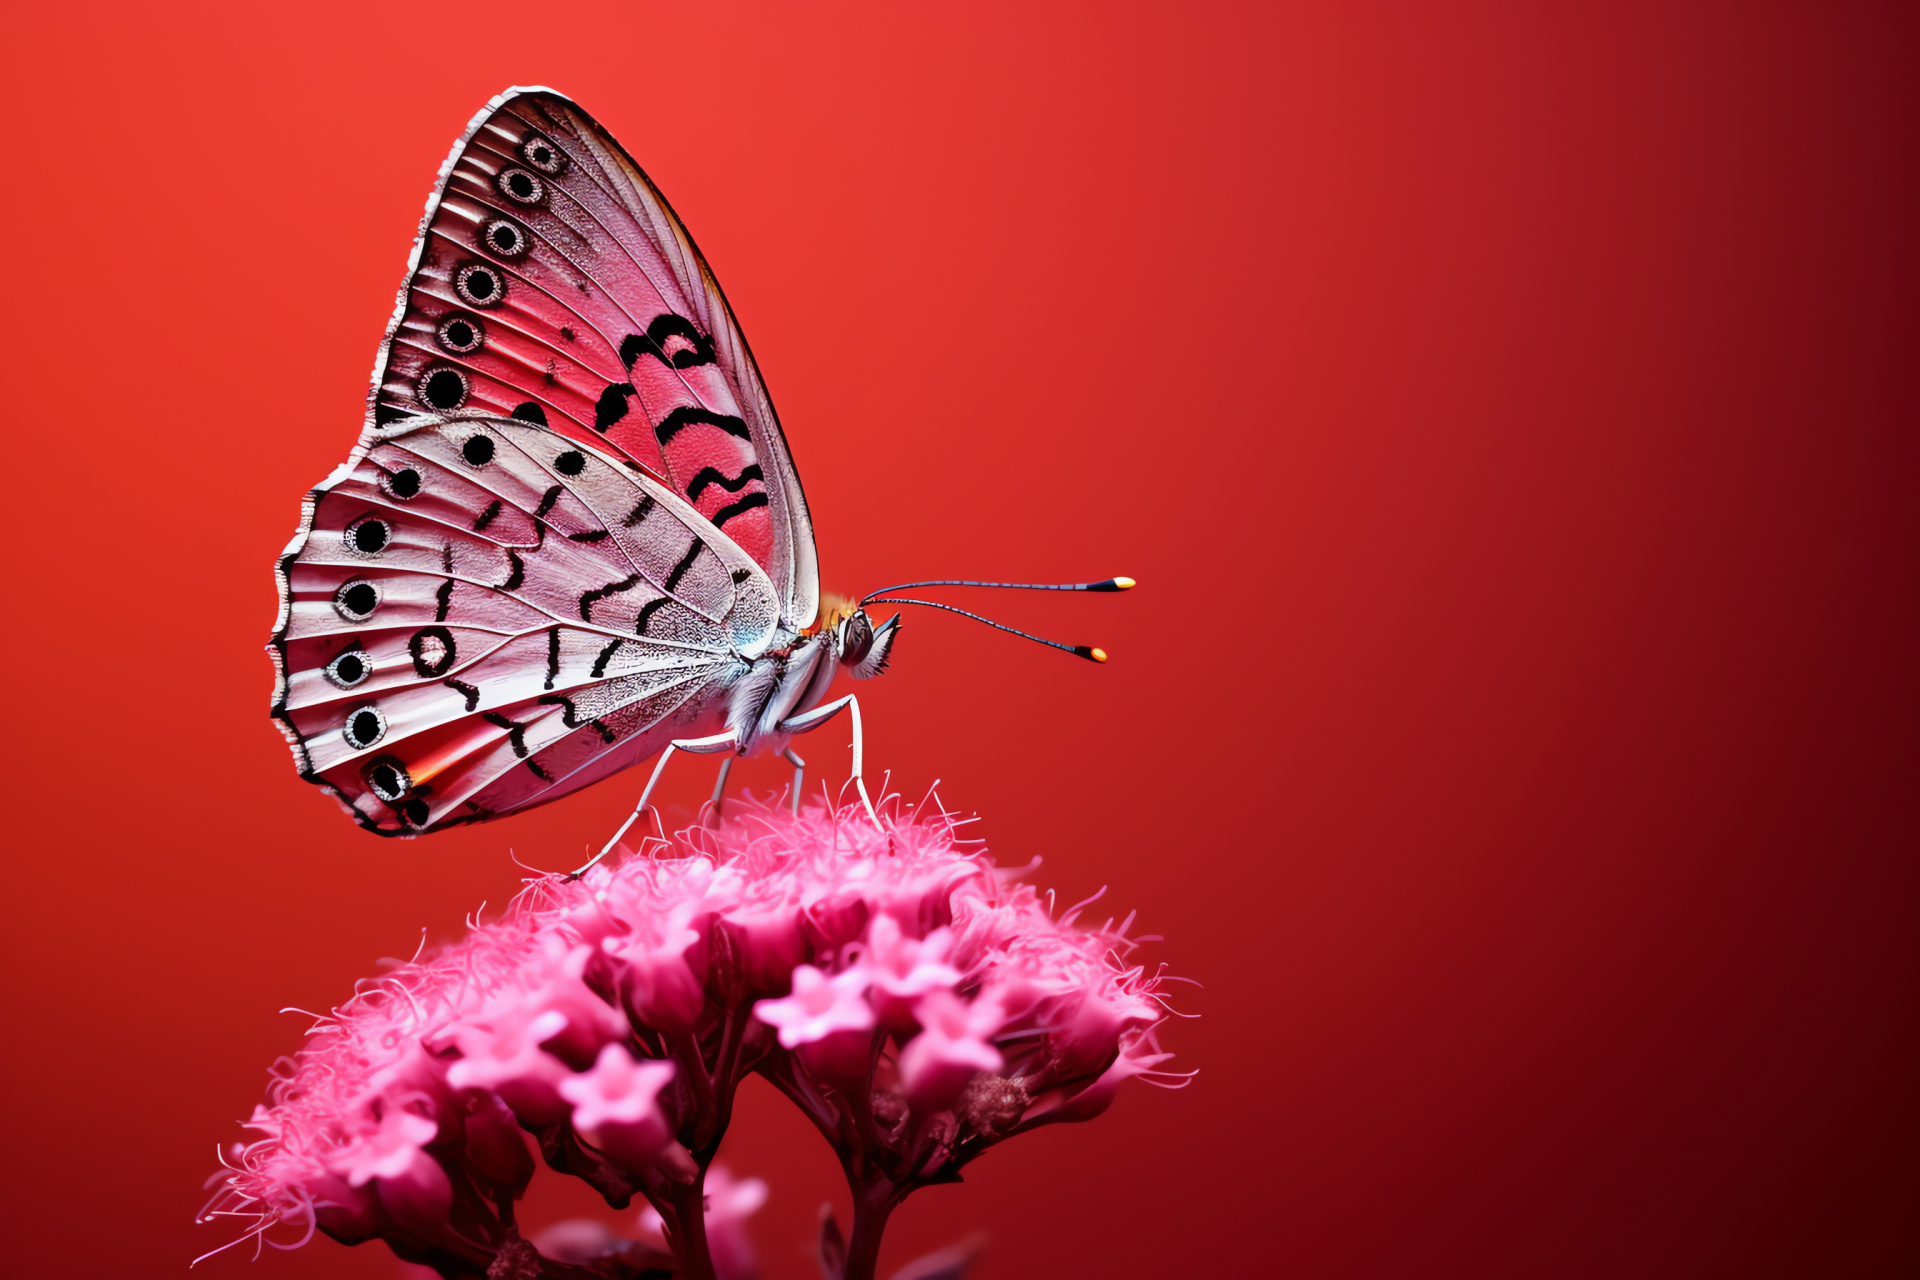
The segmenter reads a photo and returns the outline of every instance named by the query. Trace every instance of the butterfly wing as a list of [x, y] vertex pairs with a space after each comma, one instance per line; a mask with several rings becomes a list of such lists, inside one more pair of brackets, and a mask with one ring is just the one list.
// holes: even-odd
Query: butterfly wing
[[279, 675], [274, 709], [303, 775], [342, 798], [362, 825], [385, 834], [411, 834], [484, 819], [552, 800], [657, 752], [670, 737], [714, 731], [726, 688], [780, 632], [780, 594], [759, 564], [675, 492], [621, 456], [586, 447], [554, 430], [512, 419], [420, 417], [369, 428], [348, 462], [309, 498], [306, 523], [279, 563], [283, 605], [272, 646]]
[[798, 632], [816, 621], [818, 590], [813, 532], [800, 482], [749, 348], [706, 262], [663, 196], [614, 139], [580, 108], [550, 89], [509, 89], [476, 116], [441, 170], [375, 370], [371, 414], [381, 426], [418, 414], [489, 414], [541, 423], [577, 442], [632, 458], [750, 554], [776, 584], [785, 626]]

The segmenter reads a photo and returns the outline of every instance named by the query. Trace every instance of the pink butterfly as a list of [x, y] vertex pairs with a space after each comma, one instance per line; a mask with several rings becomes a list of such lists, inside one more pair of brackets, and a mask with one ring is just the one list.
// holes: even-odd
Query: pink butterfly
[[[636, 818], [674, 750], [730, 754], [770, 750], [804, 768], [788, 741], [848, 709], [853, 723], [853, 780], [865, 801], [858, 699], [826, 700], [837, 670], [865, 679], [886, 669], [899, 615], [875, 626], [863, 607], [886, 593], [822, 611], [812, 527], [797, 472], [748, 347], [710, 269], [662, 195], [606, 131], [559, 93], [530, 87], [506, 91], [475, 117], [441, 169], [375, 369], [368, 422], [347, 462], [309, 496], [302, 526], [277, 565], [282, 606], [270, 647], [278, 674], [274, 709], [303, 777], [330, 790], [368, 830], [404, 836], [500, 816], [558, 798], [660, 752]], [[1122, 590], [1129, 579], [1048, 589]], [[1099, 649], [1054, 645], [1103, 662]]]

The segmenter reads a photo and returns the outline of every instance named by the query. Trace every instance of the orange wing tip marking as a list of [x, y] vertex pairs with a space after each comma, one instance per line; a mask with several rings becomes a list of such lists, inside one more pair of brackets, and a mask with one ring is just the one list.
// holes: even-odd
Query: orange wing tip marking
[[1106, 652], [1100, 648], [1087, 646], [1073, 646], [1072, 651], [1077, 655], [1098, 663], [1105, 663], [1108, 659]]

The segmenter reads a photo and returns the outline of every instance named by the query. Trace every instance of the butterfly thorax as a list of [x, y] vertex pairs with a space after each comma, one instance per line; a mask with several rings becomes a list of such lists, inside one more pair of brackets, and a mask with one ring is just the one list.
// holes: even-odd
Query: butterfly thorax
[[727, 726], [737, 733], [739, 754], [749, 755], [761, 750], [780, 750], [791, 736], [778, 730], [780, 722], [818, 706], [825, 698], [839, 664], [838, 629], [813, 633], [748, 661], [747, 668], [733, 686], [727, 712]]

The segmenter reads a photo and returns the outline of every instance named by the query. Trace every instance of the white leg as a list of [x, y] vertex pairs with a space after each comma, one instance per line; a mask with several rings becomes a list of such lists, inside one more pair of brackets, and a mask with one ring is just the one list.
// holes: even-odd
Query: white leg
[[805, 761], [789, 746], [780, 753], [783, 759], [794, 766], [795, 771], [791, 795], [791, 811], [794, 817], [798, 816], [804, 782]]
[[719, 770], [711, 800], [711, 804], [714, 823], [718, 826], [721, 816], [725, 789], [732, 765], [737, 757], [729, 755], [724, 758]]
[[780, 722], [777, 727], [782, 732], [792, 734], [806, 733], [818, 728], [843, 709], [850, 709], [852, 722], [852, 778], [870, 818], [878, 830], [885, 831], [878, 818], [864, 784], [863, 773], [863, 738], [860, 713], [856, 694], [848, 696]]
[[637, 819], [648, 809], [650, 798], [669, 760], [676, 750], [702, 754], [733, 750], [737, 745], [737, 737], [732, 729], [723, 733], [701, 738], [671, 741], [661, 754], [638, 803], [633, 812], [594, 858], [568, 875], [566, 879], [575, 880], [607, 856]]

